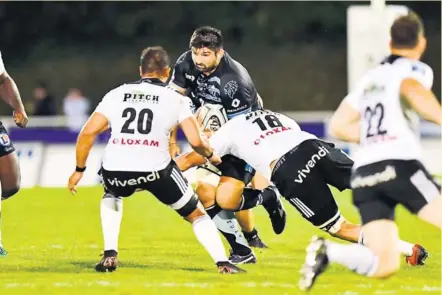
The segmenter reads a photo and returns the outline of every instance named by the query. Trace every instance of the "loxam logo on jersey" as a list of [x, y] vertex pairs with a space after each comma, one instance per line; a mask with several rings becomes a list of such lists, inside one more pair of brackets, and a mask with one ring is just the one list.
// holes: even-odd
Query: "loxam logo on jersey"
[[259, 145], [263, 139], [267, 138], [267, 137], [272, 135], [278, 133], [290, 130], [292, 130], [292, 128], [290, 127], [286, 127], [282, 126], [284, 127], [279, 127], [273, 128], [270, 130], [260, 135], [260, 137], [254, 141], [255, 146], [256, 145]]
[[299, 183], [303, 183], [303, 180], [307, 178], [308, 174], [312, 171], [312, 168], [314, 168], [317, 162], [326, 156], [329, 152], [325, 147], [321, 147], [318, 152], [313, 155], [312, 156], [310, 160], [306, 163], [305, 168], [298, 170], [298, 178], [294, 180], [295, 182]]
[[144, 93], [138, 93], [134, 92], [132, 93], [124, 93], [124, 95], [123, 102], [138, 103], [147, 103], [158, 104], [159, 102], [159, 96], [157, 95], [152, 95]]
[[137, 139], [119, 138], [114, 138], [111, 140], [112, 144], [127, 145], [137, 145], [150, 146], [159, 147], [159, 142], [155, 140], [143, 139]]
[[106, 180], [111, 186], [118, 187], [134, 186], [149, 182], [152, 182], [161, 178], [158, 172], [153, 172], [149, 174], [144, 176], [141, 176], [137, 178], [133, 178], [125, 180], [120, 180], [116, 178], [112, 179], [106, 179]]

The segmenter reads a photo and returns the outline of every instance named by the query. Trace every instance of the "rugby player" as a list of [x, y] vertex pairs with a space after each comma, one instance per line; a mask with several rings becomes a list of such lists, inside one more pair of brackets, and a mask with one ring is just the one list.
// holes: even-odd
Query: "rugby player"
[[[364, 235], [360, 225], [350, 223], [341, 214], [328, 185], [331, 185], [342, 191], [350, 187], [350, 178], [353, 161], [339, 149], [335, 148], [333, 144], [320, 140], [312, 134], [302, 131], [294, 120], [284, 115], [266, 110], [259, 110], [246, 114], [240, 115], [229, 121], [210, 137], [210, 144], [220, 156], [230, 154], [242, 159], [275, 184], [281, 193], [299, 212], [306, 219], [315, 226], [335, 237], [356, 243], [364, 243]], [[399, 248], [412, 259], [411, 263], [420, 264], [428, 256], [424, 248], [402, 241], [398, 241]], [[205, 161], [202, 157], [194, 152], [181, 155], [176, 160], [178, 167], [184, 171]]]
[[[194, 31], [189, 43], [190, 50], [182, 54], [175, 64], [169, 85], [181, 93], [189, 96], [192, 100], [195, 110], [205, 103], [223, 105], [229, 119], [241, 114], [262, 108], [262, 101], [247, 70], [223, 49], [223, 38], [220, 30], [210, 27], [200, 27]], [[218, 227], [229, 242], [232, 248], [232, 254], [230, 259], [236, 263], [255, 262], [256, 258], [248, 245], [262, 248], [267, 247], [260, 239], [257, 231], [254, 227], [251, 212], [244, 212], [237, 215], [247, 240], [246, 242], [242, 236], [240, 231], [231, 227], [236, 225], [233, 214], [226, 212], [221, 212], [222, 218], [215, 217], [222, 209], [236, 210], [241, 206], [243, 193], [252, 198], [259, 198], [259, 194], [269, 198], [279, 198], [278, 194], [268, 182], [261, 184], [260, 189], [245, 188], [254, 175], [254, 171], [243, 161], [227, 155], [223, 160], [223, 164], [216, 168], [208, 165], [197, 168], [197, 193], [209, 215], [213, 217]], [[264, 205], [273, 220], [286, 218], [278, 215], [277, 207]], [[172, 156], [176, 156], [179, 151], [177, 144], [175, 130], [171, 137], [171, 148]], [[228, 221], [231, 226], [226, 226]]]
[[[0, 189], [1, 193], [0, 210], [0, 226], [1, 224], [1, 211], [2, 201], [3, 201], [15, 195], [19, 191], [21, 179], [19, 163], [15, 148], [8, 135], [7, 131], [0, 121]], [[0, 53], [0, 97], [13, 108], [13, 118], [16, 125], [22, 128], [26, 127], [28, 122], [28, 118], [22, 102], [18, 88], [12, 77], [8, 75], [3, 62], [1, 52]], [[7, 256], [7, 251], [3, 248], [1, 236], [1, 227], [0, 229], [0, 256]]]
[[193, 149], [213, 164], [219, 164], [221, 160], [211, 147], [201, 131], [190, 109], [190, 99], [164, 87], [169, 75], [169, 59], [165, 50], [159, 46], [146, 48], [141, 55], [140, 70], [141, 80], [117, 87], [106, 94], [80, 132], [76, 147], [76, 168], [69, 180], [68, 187], [72, 193], [76, 193], [76, 186], [82, 177], [86, 167], [86, 162], [96, 136], [111, 127], [111, 136], [105, 149], [101, 171], [103, 179], [104, 194], [101, 205], [101, 216], [104, 239], [104, 256], [94, 269], [100, 272], [114, 271], [117, 266], [118, 238], [122, 216], [122, 198], [131, 196], [135, 192], [141, 190], [150, 191], [158, 200], [172, 208], [186, 220], [192, 224], [195, 235], [213, 259], [221, 273], [236, 273], [244, 271], [229, 262], [216, 226], [204, 210], [193, 190], [181, 173], [168, 152], [169, 134], [172, 128], [179, 124]]
[[[366, 245], [341, 245], [315, 236], [307, 249], [307, 255], [300, 282], [301, 289], [310, 289], [318, 276], [324, 271], [330, 262], [340, 264], [361, 275], [376, 278], [388, 278], [400, 269], [400, 254], [398, 229], [394, 219], [396, 205], [402, 205], [423, 220], [440, 228], [442, 227], [442, 200], [440, 187], [421, 162], [422, 152], [419, 140], [418, 114], [427, 120], [441, 125], [441, 106], [431, 89], [433, 82], [433, 70], [426, 64], [419, 61], [426, 48], [426, 41], [422, 21], [414, 12], [395, 20], [390, 30], [391, 39], [390, 43], [391, 55], [359, 80], [354, 90], [348, 94], [332, 117], [330, 128], [332, 134], [342, 140], [361, 144], [356, 154], [351, 179], [351, 187], [353, 191], [353, 202], [359, 211], [362, 221]], [[415, 249], [423, 250], [416, 244]], [[407, 262], [414, 262], [407, 258]]]

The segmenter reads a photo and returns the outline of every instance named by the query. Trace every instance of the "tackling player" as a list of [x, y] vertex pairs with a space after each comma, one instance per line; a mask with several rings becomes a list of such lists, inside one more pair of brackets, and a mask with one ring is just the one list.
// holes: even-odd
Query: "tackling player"
[[[281, 193], [310, 223], [336, 237], [353, 242], [364, 243], [364, 236], [360, 225], [350, 223], [341, 214], [328, 185], [332, 185], [342, 191], [349, 188], [351, 171], [353, 162], [347, 155], [330, 143], [325, 142], [306, 132], [302, 131], [294, 120], [284, 115], [266, 110], [262, 110], [238, 116], [229, 121], [210, 137], [210, 144], [220, 156], [230, 154], [244, 160], [268, 179], [273, 182]], [[411, 244], [400, 240], [397, 245], [409, 258], [411, 264], [421, 264], [428, 257], [426, 251], [420, 246]], [[194, 152], [177, 157], [177, 165], [184, 171], [203, 162], [203, 158]]]
[[[21, 178], [18, 158], [13, 145], [3, 124], [0, 121], [0, 189], [1, 193], [0, 210], [0, 226], [1, 224], [1, 206], [3, 201], [13, 196], [19, 191]], [[28, 118], [23, 105], [18, 88], [13, 79], [8, 74], [5, 68], [0, 51], [0, 97], [14, 109], [13, 115], [14, 121], [18, 127], [25, 128], [28, 122]], [[1, 227], [0, 229], [0, 256], [7, 256], [7, 251], [3, 248], [1, 238]]]
[[[193, 33], [189, 44], [190, 50], [182, 54], [176, 62], [169, 85], [181, 93], [191, 97], [195, 110], [205, 103], [223, 105], [229, 118], [261, 108], [260, 99], [252, 80], [246, 69], [229, 55], [223, 48], [223, 41], [221, 31], [211, 27], [200, 27]], [[208, 213], [213, 218], [220, 212], [221, 208], [229, 210], [236, 210], [240, 207], [244, 187], [250, 182], [254, 173], [244, 161], [228, 156], [223, 159], [223, 164], [217, 169], [205, 166], [197, 168], [197, 194], [205, 206]], [[255, 262], [256, 258], [247, 244], [258, 247], [266, 247], [259, 237], [256, 230], [251, 223], [250, 212], [244, 212], [237, 216], [242, 226], [247, 243], [243, 238], [240, 232], [226, 225], [226, 220], [230, 220], [231, 226], [236, 224], [232, 216], [214, 219], [218, 227], [229, 242], [232, 248], [231, 260], [236, 263]], [[251, 198], [258, 198], [260, 194], [274, 198], [278, 197], [272, 186], [270, 188], [266, 182], [262, 191], [249, 188], [244, 190], [244, 194]], [[176, 132], [171, 135], [171, 148], [173, 157], [178, 153], [176, 142]], [[283, 215], [278, 217], [276, 208], [265, 206], [266, 209], [273, 218], [284, 219]], [[233, 213], [222, 212], [222, 216]], [[216, 173], [220, 172], [221, 177]]]
[[219, 164], [221, 160], [208, 143], [207, 139], [202, 135], [190, 108], [190, 99], [164, 87], [169, 75], [169, 60], [166, 51], [160, 47], [149, 47], [142, 51], [140, 70], [141, 80], [123, 85], [108, 92], [104, 97], [80, 132], [76, 147], [76, 168], [69, 180], [68, 187], [72, 193], [76, 193], [76, 186], [85, 171], [87, 158], [97, 135], [111, 127], [111, 136], [105, 149], [101, 171], [105, 193], [101, 205], [101, 217], [105, 245], [103, 258], [96, 266], [96, 270], [100, 272], [113, 271], [117, 268], [118, 238], [122, 215], [122, 198], [131, 196], [135, 191], [148, 190], [159, 200], [170, 207], [192, 224], [195, 235], [212, 257], [221, 273], [236, 273], [244, 271], [229, 262], [216, 227], [201, 205], [192, 188], [185, 179], [172, 159], [168, 151], [169, 134], [172, 128], [179, 124], [194, 150], [214, 164]]
[[351, 178], [351, 186], [353, 190], [353, 202], [358, 209], [362, 220], [366, 242], [366, 247], [359, 245], [344, 245], [314, 237], [307, 249], [307, 255], [299, 286], [304, 289], [311, 288], [316, 279], [326, 268], [330, 262], [340, 264], [361, 275], [377, 278], [386, 278], [398, 271], [400, 264], [398, 228], [394, 221], [395, 207], [400, 204], [423, 220], [440, 228], [442, 227], [442, 199], [440, 187], [433, 179], [421, 162], [422, 151], [419, 141], [418, 114], [427, 120], [441, 125], [441, 106], [431, 90], [433, 82], [433, 72], [429, 66], [419, 61], [426, 47], [426, 41], [422, 22], [416, 14], [410, 13], [395, 20], [390, 30], [391, 39], [390, 44], [391, 54], [379, 65], [365, 75], [343, 101], [331, 119], [331, 133], [344, 141], [360, 143], [360, 147], [356, 155]]

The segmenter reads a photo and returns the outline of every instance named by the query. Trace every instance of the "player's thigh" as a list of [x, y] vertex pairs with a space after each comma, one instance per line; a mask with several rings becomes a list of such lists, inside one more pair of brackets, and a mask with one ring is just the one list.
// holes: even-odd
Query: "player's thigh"
[[261, 173], [257, 172], [256, 172], [251, 182], [253, 188], [261, 190], [266, 188], [267, 187], [271, 184]]
[[204, 207], [206, 208], [213, 205], [215, 202], [216, 190], [219, 183], [220, 177], [216, 171], [214, 171], [208, 167], [201, 166], [197, 168], [195, 172], [196, 186], [196, 192], [200, 201], [201, 201]]
[[385, 188], [387, 194], [405, 207], [414, 214], [418, 214], [427, 204], [429, 204], [440, 196], [441, 192], [441, 188], [439, 184], [435, 182], [433, 178], [424, 166], [419, 161], [413, 160], [408, 161], [394, 161], [385, 163], [379, 170], [384, 174], [390, 171], [391, 177], [392, 179], [394, 174], [394, 179], [388, 182], [382, 184]]
[[321, 171], [323, 176], [327, 183], [333, 186], [341, 191], [350, 188], [350, 182], [353, 164], [354, 164], [353, 160], [344, 152], [341, 149], [335, 148], [334, 144], [326, 142], [319, 140], [317, 140], [313, 143], [318, 151], [314, 155], [321, 157], [318, 163], [319, 168]]
[[199, 201], [193, 189], [174, 162], [172, 161], [164, 170], [157, 172], [159, 174], [159, 178], [153, 182], [147, 183], [143, 186], [144, 189], [150, 191], [159, 201], [173, 209], [180, 215], [183, 217], [187, 217], [198, 208]]
[[2, 188], [2, 196], [6, 198], [11, 196], [17, 192], [20, 186], [20, 181], [21, 181], [19, 161], [16, 153], [15, 148], [4, 126], [0, 122], [0, 180]]
[[231, 177], [221, 176], [219, 184], [216, 191], [216, 203], [222, 208], [228, 210], [236, 210], [240, 206], [242, 194], [245, 186], [244, 182], [237, 179]]
[[285, 198], [297, 209], [299, 213], [313, 225], [322, 230], [334, 233], [336, 223], [341, 221], [341, 217], [339, 209], [331, 191], [326, 182], [318, 175], [311, 175], [301, 183], [292, 182], [292, 187], [289, 194]]

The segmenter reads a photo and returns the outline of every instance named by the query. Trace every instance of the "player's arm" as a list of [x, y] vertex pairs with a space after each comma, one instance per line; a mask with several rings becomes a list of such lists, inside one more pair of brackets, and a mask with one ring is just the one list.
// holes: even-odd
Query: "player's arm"
[[240, 77], [234, 76], [223, 78], [226, 83], [225, 85], [222, 85], [222, 89], [223, 105], [226, 110], [228, 118], [230, 119], [238, 115], [250, 112], [254, 104], [259, 102], [254, 101], [257, 99], [256, 93], [254, 89], [254, 85], [242, 80]]
[[85, 124], [79, 134], [77, 139], [76, 148], [76, 166], [82, 168], [86, 167], [86, 162], [91, 149], [96, 138], [99, 134], [108, 129], [109, 123], [106, 117], [102, 114], [98, 112], [94, 112], [89, 119]]
[[441, 105], [432, 91], [428, 89], [418, 81], [412, 78], [407, 78], [402, 81], [400, 91], [402, 96], [410, 105], [415, 111], [425, 119], [441, 126], [442, 122], [442, 114]]
[[333, 115], [330, 121], [329, 126], [329, 131], [331, 135], [339, 139], [344, 141], [349, 142], [359, 143], [360, 139], [360, 113], [353, 105], [349, 103], [344, 99], [338, 108]]
[[0, 54], [0, 95], [3, 100], [11, 106], [14, 110], [14, 120], [18, 127], [26, 127], [28, 120], [27, 114], [26, 114], [18, 88], [14, 80], [9, 76], [4, 67], [3, 62]]

